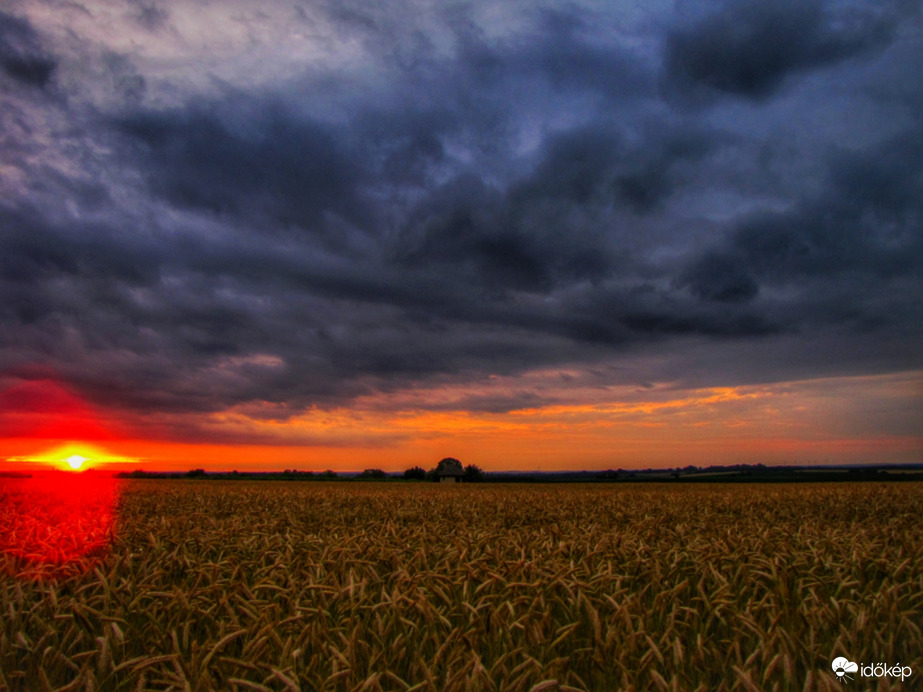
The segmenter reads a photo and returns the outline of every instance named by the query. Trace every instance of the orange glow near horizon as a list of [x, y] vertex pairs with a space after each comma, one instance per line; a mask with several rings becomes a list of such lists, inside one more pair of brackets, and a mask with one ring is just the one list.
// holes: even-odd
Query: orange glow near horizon
[[[597, 386], [591, 378], [567, 372], [568, 388], [560, 389], [561, 372], [548, 371], [512, 378], [491, 378], [477, 383], [414, 388], [357, 398], [347, 407], [306, 409], [294, 415], [281, 404], [243, 404], [217, 413], [151, 414], [129, 426], [127, 415], [119, 418], [131, 432], [101, 441], [68, 442], [36, 433], [39, 425], [20, 435], [12, 435], [10, 426], [0, 427], [0, 470], [26, 470], [25, 461], [37, 468], [172, 471], [202, 468], [209, 471], [294, 469], [338, 472], [377, 468], [393, 472], [419, 465], [429, 469], [443, 456], [453, 456], [489, 471], [642, 468], [745, 463], [785, 464], [918, 463], [923, 456], [923, 442], [917, 424], [923, 373], [915, 372], [683, 390], [665, 382], [648, 387]], [[511, 400], [550, 402], [510, 411], [493, 411], [477, 403], [509, 394]], [[193, 430], [195, 434], [182, 440], [169, 439], [175, 429]]]
[[70, 443], [63, 446], [58, 446], [47, 452], [8, 457], [7, 462], [28, 464], [36, 468], [50, 468], [67, 471], [83, 471], [93, 468], [105, 467], [114, 465], [118, 466], [137, 463], [136, 459], [125, 456], [113, 454], [97, 446], [84, 443]]

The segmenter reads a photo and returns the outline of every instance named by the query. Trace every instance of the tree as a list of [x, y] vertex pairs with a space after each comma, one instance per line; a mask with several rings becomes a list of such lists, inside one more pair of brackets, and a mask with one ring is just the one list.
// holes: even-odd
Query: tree
[[425, 480], [426, 476], [426, 471], [422, 467], [416, 466], [406, 470], [405, 471], [402, 477], [406, 480]]
[[480, 482], [484, 480], [484, 473], [478, 466], [471, 464], [464, 467], [464, 482]]
[[324, 480], [332, 480], [337, 478], [337, 474], [333, 471], [328, 469], [320, 474], [320, 478]]
[[387, 475], [385, 471], [380, 469], [365, 469], [359, 476], [360, 479], [373, 479], [378, 480], [387, 478]]
[[451, 457], [445, 457], [438, 464], [436, 470], [438, 474], [451, 473], [455, 473], [462, 474], [464, 471], [462, 464], [459, 460]]
[[201, 478], [207, 476], [206, 472], [202, 469], [195, 469], [188, 471], [185, 475], [189, 478]]

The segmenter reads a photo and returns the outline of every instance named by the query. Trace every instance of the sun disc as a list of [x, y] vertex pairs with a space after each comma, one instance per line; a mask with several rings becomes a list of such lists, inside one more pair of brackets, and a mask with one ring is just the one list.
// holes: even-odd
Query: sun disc
[[88, 460], [84, 457], [79, 455], [73, 455], [64, 460], [71, 469], [76, 470], [80, 469], [85, 461]]

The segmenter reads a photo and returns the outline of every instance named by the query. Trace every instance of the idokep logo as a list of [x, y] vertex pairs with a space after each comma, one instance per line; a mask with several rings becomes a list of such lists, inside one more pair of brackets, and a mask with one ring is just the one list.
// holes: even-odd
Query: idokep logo
[[862, 677], [890, 677], [899, 678], [903, 681], [912, 674], [911, 666], [901, 666], [899, 663], [893, 666], [885, 663], [865, 664], [858, 664], [843, 657], [838, 657], [830, 664], [839, 682], [844, 682], [855, 679], [848, 673], [858, 673]]
[[840, 682], [845, 682], [845, 680], [852, 680], [855, 679], [847, 674], [858, 672], [858, 665], [854, 662], [850, 661], [844, 657], [837, 657], [832, 663], [832, 668], [837, 677]]

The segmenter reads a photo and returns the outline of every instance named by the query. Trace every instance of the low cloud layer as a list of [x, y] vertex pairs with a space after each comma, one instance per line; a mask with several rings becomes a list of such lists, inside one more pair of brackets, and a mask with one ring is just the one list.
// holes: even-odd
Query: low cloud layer
[[[75, 5], [48, 14], [38, 3], [17, 0], [0, 15], [0, 387], [53, 379], [97, 406], [152, 415], [267, 405], [282, 419], [313, 408], [347, 407], [359, 397], [473, 383], [555, 367], [575, 369], [601, 386], [718, 386], [919, 369], [923, 323], [923, 95], [916, 74], [922, 57], [919, 12], [903, 3], [751, 2], [624, 10], [553, 4], [518, 9], [481, 4], [399, 3], [373, 9], [341, 3], [270, 4], [260, 13], [245, 4]], [[479, 393], [478, 406], [494, 411], [536, 406], [555, 396], [527, 388]]]

